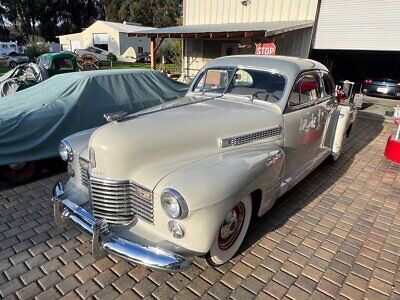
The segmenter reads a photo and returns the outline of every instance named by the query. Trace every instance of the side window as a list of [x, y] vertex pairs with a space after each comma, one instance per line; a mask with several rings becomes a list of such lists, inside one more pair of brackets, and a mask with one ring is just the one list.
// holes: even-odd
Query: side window
[[53, 65], [55, 70], [68, 71], [73, 70], [73, 66], [71, 60], [64, 58], [58, 58], [53, 61]]
[[327, 73], [323, 73], [323, 78], [325, 94], [327, 95], [334, 96], [335, 94], [335, 84], [332, 77], [328, 74]]
[[306, 74], [299, 79], [295, 85], [289, 97], [289, 106], [293, 106], [301, 105], [315, 101], [322, 97], [321, 93], [322, 89], [321, 85], [320, 78], [317, 74]]

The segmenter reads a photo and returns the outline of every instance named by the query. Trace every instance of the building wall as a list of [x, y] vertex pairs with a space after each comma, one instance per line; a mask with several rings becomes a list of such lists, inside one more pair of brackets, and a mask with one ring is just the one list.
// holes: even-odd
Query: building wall
[[143, 47], [145, 52], [150, 52], [150, 39], [146, 38], [128, 37], [127, 33], [122, 33], [101, 22], [96, 22], [84, 30], [80, 33], [61, 36], [59, 36], [59, 40], [61, 45], [67, 45], [68, 48], [63, 47], [63, 50], [67, 50], [71, 51], [71, 41], [80, 41], [80, 48], [85, 48], [93, 46], [93, 34], [97, 34], [106, 33], [108, 36], [108, 51], [109, 51], [116, 55], [122, 55], [129, 47], [133, 47], [137, 54], [139, 46]]
[[[230, 46], [233, 50], [233, 55], [248, 54], [255, 54], [255, 41], [249, 38], [247, 39], [236, 39], [214, 40], [192, 39], [185, 39], [184, 56], [183, 64], [184, 74], [190, 78], [193, 78], [197, 73], [206, 63], [218, 57], [226, 55], [226, 48]], [[269, 38], [275, 42], [277, 55], [285, 55], [302, 57], [307, 58], [309, 53], [312, 32], [312, 28], [305, 28], [307, 29], [298, 30], [285, 33]], [[249, 48], [240, 48], [238, 44], [252, 46]]]
[[281, 21], [315, 20], [317, 6], [317, 0], [253, 0], [246, 6], [241, 3], [241, 0], [184, 0], [184, 25], [213, 24], [240, 23], [258, 22]]
[[120, 39], [119, 37], [120, 43], [120, 48], [121, 56], [129, 47], [133, 47], [137, 55], [138, 53], [138, 47], [143, 47], [143, 52], [145, 52], [149, 53], [150, 51], [150, 40], [149, 38], [139, 37], [128, 37], [128, 33], [120, 33]]
[[83, 33], [77, 33], [75, 34], [71, 34], [67, 35], [59, 36], [59, 42], [61, 46], [63, 51], [72, 51], [75, 50], [71, 48], [73, 43], [79, 42], [80, 48], [83, 48], [84, 41], [84, 37]]
[[315, 49], [346, 50], [363, 50], [400, 51], [400, 0], [386, 0], [382, 1], [374, 0], [322, 0], [321, 5], [314, 46]]
[[[184, 0], [184, 25], [217, 24], [242, 23], [281, 21], [295, 21], [314, 20], [317, 8], [318, 0], [251, 0], [247, 6], [243, 5], [241, 0]], [[183, 71], [186, 76], [193, 77], [206, 63], [214, 58], [221, 56], [226, 55], [223, 50], [230, 45], [235, 45], [233, 54], [255, 54], [255, 40], [249, 39], [243, 39], [217, 40], [211, 41], [195, 39], [186, 39], [184, 45]], [[268, 40], [274, 39], [277, 49], [277, 54], [304, 57], [308, 57], [312, 32], [310, 28], [285, 33], [274, 37], [267, 37]], [[253, 46], [250, 48], [237, 48], [238, 44], [247, 44]]]

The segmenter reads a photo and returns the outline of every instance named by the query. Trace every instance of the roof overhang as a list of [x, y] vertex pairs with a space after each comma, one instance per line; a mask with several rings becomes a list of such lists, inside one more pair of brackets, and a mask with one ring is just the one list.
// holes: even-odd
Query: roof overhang
[[190, 25], [169, 27], [147, 30], [128, 33], [128, 36], [133, 37], [164, 38], [201, 38], [208, 39], [233, 38], [264, 37], [271, 36], [287, 32], [312, 27], [315, 21], [305, 20], [303, 21], [281, 21], [267, 22], [245, 23], [218, 24], [196, 25]]

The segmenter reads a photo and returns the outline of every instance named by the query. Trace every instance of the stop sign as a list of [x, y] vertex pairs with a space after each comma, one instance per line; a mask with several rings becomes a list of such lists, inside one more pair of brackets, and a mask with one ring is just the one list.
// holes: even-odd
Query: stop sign
[[276, 47], [274, 43], [270, 42], [264, 42], [256, 44], [256, 55], [275, 55], [276, 49]]

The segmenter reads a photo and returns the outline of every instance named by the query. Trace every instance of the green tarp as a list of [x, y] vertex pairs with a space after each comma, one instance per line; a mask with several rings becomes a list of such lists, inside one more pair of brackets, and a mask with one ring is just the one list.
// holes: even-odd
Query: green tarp
[[76, 132], [99, 126], [105, 123], [103, 116], [106, 113], [121, 111], [132, 113], [181, 97], [186, 93], [188, 86], [170, 79], [160, 72], [148, 70], [104, 70], [98, 71], [78, 72], [58, 75], [27, 89], [6, 97], [0, 98], [0, 165], [38, 160], [58, 156], [58, 145], [61, 139]]

